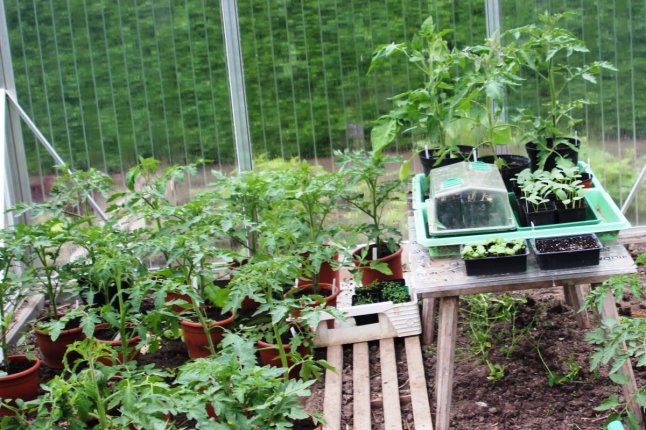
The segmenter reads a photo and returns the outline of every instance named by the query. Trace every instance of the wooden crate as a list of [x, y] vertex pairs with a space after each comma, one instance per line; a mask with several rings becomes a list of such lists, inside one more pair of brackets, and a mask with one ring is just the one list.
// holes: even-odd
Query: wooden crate
[[[407, 375], [410, 386], [410, 397], [406, 398], [412, 405], [415, 430], [433, 430], [420, 344], [418, 336], [405, 337], [405, 343], [407, 366]], [[394, 339], [380, 339], [381, 390], [385, 429], [392, 430], [401, 430], [402, 426], [400, 394], [398, 384]], [[352, 375], [353, 383], [353, 430], [372, 430], [371, 412], [369, 347], [365, 341], [353, 345]], [[343, 368], [343, 347], [339, 344], [327, 348], [327, 361], [339, 371], [326, 370], [324, 406], [324, 415], [326, 422], [324, 430], [346, 430], [341, 428]]]
[[[347, 344], [397, 337], [403, 337], [421, 334], [421, 322], [418, 302], [416, 294], [411, 294], [411, 302], [396, 304], [386, 302], [338, 308], [346, 315], [346, 320], [342, 322], [336, 319], [334, 328], [329, 327], [327, 321], [333, 317], [323, 313], [314, 338], [315, 345], [319, 347]], [[365, 317], [373, 315], [374, 323], [358, 325], [356, 317]]]

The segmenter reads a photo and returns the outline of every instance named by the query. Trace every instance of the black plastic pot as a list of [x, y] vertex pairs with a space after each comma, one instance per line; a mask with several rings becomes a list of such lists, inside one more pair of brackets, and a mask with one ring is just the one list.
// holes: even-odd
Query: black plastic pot
[[527, 270], [527, 259], [529, 251], [527, 246], [524, 253], [510, 256], [494, 256], [472, 259], [464, 259], [467, 276], [473, 276], [492, 275], [523, 272]]
[[[546, 171], [549, 171], [555, 167], [558, 159], [561, 158], [566, 158], [571, 160], [576, 165], [578, 162], [578, 151], [580, 147], [580, 140], [573, 138], [556, 138], [556, 140], [566, 140], [576, 148], [576, 150], [574, 150], [568, 145], [561, 143], [554, 147], [554, 142], [555, 138], [546, 138], [546, 145], [548, 148], [552, 148], [553, 152], [548, 156], [542, 169]], [[529, 159], [530, 168], [532, 172], [540, 168], [540, 148], [538, 144], [534, 142], [527, 142], [525, 146]]]
[[491, 164], [496, 164], [496, 158], [500, 158], [505, 161], [505, 165], [499, 169], [507, 190], [509, 192], [513, 191], [513, 186], [515, 182], [510, 180], [516, 176], [516, 175], [529, 166], [530, 158], [521, 155], [503, 154], [495, 156], [486, 156], [479, 158], [479, 161]]
[[529, 226], [534, 225], [534, 226], [555, 224], [557, 222], [556, 217], [556, 208], [554, 202], [549, 202], [546, 204], [544, 209], [538, 211], [534, 211], [533, 206], [525, 204], [524, 200], [520, 200], [519, 205], [524, 217], [524, 225]]
[[423, 150], [418, 153], [418, 155], [426, 176], [429, 174], [432, 169], [458, 163], [464, 161], [474, 161], [473, 153], [474, 147], [466, 145], [458, 145], [457, 147], [459, 151], [458, 153], [452, 153], [441, 160], [439, 159], [437, 150], [429, 149], [427, 158], [427, 151]]
[[556, 218], [557, 223], [567, 223], [572, 222], [585, 221], [588, 217], [588, 205], [586, 201], [582, 200], [583, 204], [582, 207], [576, 208], [565, 208], [561, 205], [557, 203]]
[[[547, 270], [566, 269], [587, 266], [598, 265], [600, 256], [601, 244], [595, 234], [588, 234], [584, 235], [578, 235], [536, 239], [530, 241], [531, 245], [536, 256], [536, 260], [539, 266], [543, 270]], [[546, 245], [552, 245], [558, 243], [567, 245], [570, 242], [580, 240], [576, 238], [586, 238], [590, 243], [590, 247], [576, 249], [573, 246], [572, 249], [557, 251], [545, 251], [543, 247]]]

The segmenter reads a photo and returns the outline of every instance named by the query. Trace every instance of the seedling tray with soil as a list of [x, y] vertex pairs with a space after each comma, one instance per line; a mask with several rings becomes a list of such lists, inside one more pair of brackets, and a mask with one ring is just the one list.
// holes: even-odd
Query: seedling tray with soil
[[524, 241], [520, 240], [511, 241], [499, 240], [494, 240], [483, 243], [462, 246], [461, 254], [464, 260], [467, 276], [494, 275], [499, 274], [523, 272], [527, 270], [527, 258], [529, 253], [528, 248]]
[[585, 235], [579, 235], [558, 237], [537, 239], [532, 240], [531, 243], [539, 267], [544, 270], [565, 269], [586, 266], [598, 265], [601, 248], [601, 244], [595, 234], [589, 234]]

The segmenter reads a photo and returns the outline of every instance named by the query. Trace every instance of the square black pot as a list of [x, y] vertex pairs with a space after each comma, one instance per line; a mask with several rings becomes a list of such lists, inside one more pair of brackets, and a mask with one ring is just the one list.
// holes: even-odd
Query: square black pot
[[525, 226], [531, 226], [533, 222], [533, 226], [556, 224], [556, 208], [554, 203], [550, 201], [545, 209], [537, 211], [533, 211], [533, 208], [531, 206], [527, 207], [523, 200], [519, 200], [519, 205], [524, 215], [525, 219]]
[[588, 206], [587, 202], [583, 198], [583, 206], [579, 208], [568, 208], [558, 207], [561, 205], [557, 205], [556, 216], [557, 223], [566, 223], [573, 222], [584, 221], [588, 219]]
[[[601, 244], [595, 234], [587, 234], [583, 235], [578, 235], [536, 239], [530, 241], [534, 253], [538, 264], [541, 269], [545, 270], [566, 269], [580, 267], [598, 265], [600, 256]], [[558, 241], [565, 241], [582, 237], [590, 238], [595, 245], [591, 248], [575, 250], [568, 250], [549, 252], [544, 252], [539, 249], [542, 243]]]

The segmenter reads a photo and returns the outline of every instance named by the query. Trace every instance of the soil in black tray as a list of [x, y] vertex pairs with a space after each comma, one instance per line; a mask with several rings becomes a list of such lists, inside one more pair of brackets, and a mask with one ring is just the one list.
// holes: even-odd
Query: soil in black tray
[[571, 237], [551, 239], [544, 239], [536, 240], [536, 247], [539, 252], [544, 253], [549, 253], [569, 251], [575, 251], [585, 249], [592, 249], [597, 247], [597, 243], [592, 236], [574, 236], [576, 237]]

